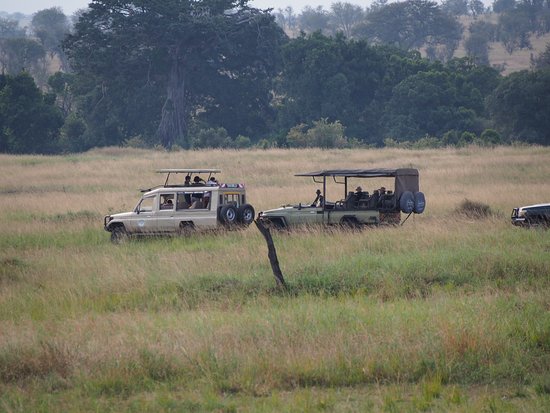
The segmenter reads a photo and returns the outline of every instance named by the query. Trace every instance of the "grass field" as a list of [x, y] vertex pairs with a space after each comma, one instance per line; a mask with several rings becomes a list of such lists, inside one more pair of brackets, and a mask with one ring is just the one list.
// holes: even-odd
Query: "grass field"
[[[277, 150], [164, 152], [113, 148], [60, 157], [0, 155], [0, 412], [160, 412], [266, 412], [363, 411], [550, 412], [550, 230], [514, 228], [508, 220], [512, 207], [550, 201], [550, 148], [532, 147], [470, 148], [425, 150]], [[256, 211], [292, 202], [312, 202], [317, 185], [293, 174], [326, 168], [414, 167], [420, 170], [420, 185], [427, 198], [426, 213], [410, 218], [403, 226], [369, 229], [359, 232], [312, 229], [273, 236], [289, 291], [278, 291], [268, 262], [266, 244], [254, 225], [244, 231], [197, 235], [191, 238], [154, 238], [113, 246], [102, 226], [103, 214], [132, 209], [140, 196], [138, 189], [159, 184], [163, 178], [152, 171], [172, 167], [220, 167], [222, 182], [244, 182]], [[465, 199], [490, 205], [491, 215], [476, 217], [457, 211]], [[362, 186], [371, 191], [379, 182]]]

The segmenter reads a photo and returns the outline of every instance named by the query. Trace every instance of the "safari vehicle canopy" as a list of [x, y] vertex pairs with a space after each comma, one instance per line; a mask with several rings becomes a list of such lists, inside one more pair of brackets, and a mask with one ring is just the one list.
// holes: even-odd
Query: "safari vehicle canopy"
[[[343, 178], [344, 191], [344, 195], [348, 195], [348, 178], [366, 178], [389, 177], [395, 177], [395, 188], [394, 193], [398, 199], [404, 192], [409, 191], [413, 193], [419, 191], [419, 174], [417, 169], [409, 168], [401, 168], [399, 169], [380, 169], [326, 170], [297, 174], [294, 176], [306, 176], [313, 177], [315, 182], [319, 183], [323, 182], [323, 194], [326, 194], [326, 177], [332, 177], [336, 183], [338, 178]], [[322, 177], [322, 181], [318, 180]]]
[[[219, 227], [229, 227], [248, 226], [254, 219], [254, 208], [247, 203], [245, 186], [241, 183], [219, 183], [212, 174], [221, 173], [220, 169], [160, 169], [156, 172], [167, 174], [164, 184], [141, 190], [143, 194], [133, 211], [104, 216], [104, 230], [111, 232], [112, 241], [117, 242], [131, 235], [174, 234], [186, 235], [198, 229], [211, 229]], [[185, 178], [179, 180], [175, 183], [169, 183], [170, 176], [184, 174]]]
[[[321, 202], [310, 204], [287, 205], [276, 209], [261, 212], [259, 218], [278, 227], [289, 227], [302, 224], [336, 224], [352, 226], [371, 224], [377, 225], [383, 223], [398, 223], [402, 220], [400, 213], [423, 213], [425, 205], [424, 194], [419, 191], [419, 174], [417, 169], [410, 168], [384, 169], [342, 169], [324, 170], [295, 174], [299, 177], [312, 177], [314, 182], [322, 185], [322, 190], [318, 196]], [[394, 178], [394, 189], [386, 191], [384, 186], [370, 194], [366, 192], [353, 192], [349, 191], [350, 178]], [[327, 186], [333, 183], [341, 185], [343, 190], [343, 198], [334, 202], [327, 201]]]

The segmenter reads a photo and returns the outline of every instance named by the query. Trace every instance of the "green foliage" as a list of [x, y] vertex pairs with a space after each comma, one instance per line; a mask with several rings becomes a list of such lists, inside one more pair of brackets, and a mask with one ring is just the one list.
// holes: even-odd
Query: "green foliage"
[[83, 119], [79, 118], [76, 114], [72, 113], [66, 118], [64, 123], [60, 130], [59, 148], [63, 152], [81, 152], [90, 148], [90, 143], [85, 141], [86, 126]]
[[488, 98], [488, 107], [496, 129], [510, 140], [515, 140], [546, 145], [550, 144], [550, 118], [547, 111], [550, 106], [550, 70], [544, 70], [515, 72], [503, 79]]
[[0, 123], [1, 127], [0, 134], [0, 151], [15, 153], [55, 153], [58, 149], [59, 130], [63, 123], [62, 115], [51, 96], [43, 94], [36, 86], [30, 74], [23, 72], [16, 76], [0, 75]]
[[481, 146], [495, 146], [503, 143], [502, 137], [496, 130], [492, 129], [487, 129], [482, 132], [479, 138], [475, 139], [475, 143]]
[[313, 122], [313, 126], [309, 128], [303, 124], [298, 125], [292, 128], [291, 129], [287, 136], [287, 142], [290, 147], [318, 147], [327, 149], [330, 148], [342, 148], [348, 146], [348, 141], [344, 134], [344, 126], [338, 121], [331, 123], [325, 118]]
[[368, 14], [365, 29], [367, 38], [380, 42], [396, 46], [404, 50], [417, 49], [425, 45], [444, 43], [449, 50], [449, 56], [452, 56], [458, 45], [462, 32], [460, 24], [455, 18], [443, 12], [437, 3], [425, 0], [410, 0], [402, 2], [390, 3]]
[[192, 148], [212, 148], [225, 147], [230, 146], [232, 141], [226, 129], [222, 127], [203, 129], [198, 131], [195, 137], [192, 142]]
[[271, 76], [276, 74], [279, 46], [285, 37], [268, 12], [248, 8], [245, 3], [228, 0], [176, 1], [150, 2], [145, 6], [139, 1], [126, 2], [122, 5], [112, 0], [101, 0], [82, 15], [75, 27], [75, 32], [67, 37], [65, 47], [77, 74], [77, 87], [81, 96], [79, 104], [91, 132], [99, 137], [100, 144], [119, 144], [126, 138], [137, 135], [156, 136], [157, 141], [168, 148], [175, 143], [189, 148], [188, 132], [192, 122], [201, 121], [209, 125], [221, 125], [231, 133], [253, 135], [264, 132], [273, 115], [270, 105]]
[[46, 51], [50, 53], [51, 56], [57, 55], [61, 62], [63, 70], [65, 69], [66, 63], [66, 58], [62, 50], [61, 45], [64, 38], [69, 32], [70, 27], [68, 19], [64, 14], [61, 8], [57, 7], [52, 7], [52, 8], [41, 10], [34, 14], [31, 23], [32, 30]]

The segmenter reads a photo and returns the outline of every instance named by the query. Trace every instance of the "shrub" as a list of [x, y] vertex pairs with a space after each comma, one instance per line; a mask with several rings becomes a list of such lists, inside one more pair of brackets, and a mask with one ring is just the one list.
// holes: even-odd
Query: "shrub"
[[233, 144], [235, 148], [239, 149], [246, 148], [247, 148], [251, 146], [251, 139], [248, 137], [242, 135], [238, 135], [235, 139]]
[[124, 141], [122, 146], [125, 147], [131, 148], [146, 149], [150, 147], [148, 143], [146, 141], [141, 135], [137, 135]]
[[502, 138], [500, 134], [496, 131], [492, 129], [485, 129], [480, 136], [480, 137], [475, 140], [475, 144], [476, 143], [480, 146], [493, 146], [498, 145], [503, 143]]
[[217, 128], [211, 128], [203, 129], [199, 130], [196, 136], [192, 141], [192, 147], [197, 148], [214, 148], [221, 147], [227, 144], [227, 139], [230, 138], [226, 129], [222, 127]]
[[456, 215], [457, 214], [475, 218], [486, 218], [492, 215], [493, 213], [489, 205], [479, 202], [469, 200], [465, 199], [455, 210]]

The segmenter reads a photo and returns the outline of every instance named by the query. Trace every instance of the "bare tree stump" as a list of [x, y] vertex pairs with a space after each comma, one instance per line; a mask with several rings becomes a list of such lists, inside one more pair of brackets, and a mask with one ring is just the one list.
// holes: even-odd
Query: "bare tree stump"
[[280, 268], [275, 247], [271, 234], [270, 230], [262, 221], [256, 220], [254, 222], [258, 229], [264, 237], [266, 241], [268, 249], [268, 256], [271, 266], [274, 275], [276, 280], [277, 286], [287, 289], [287, 286]]

